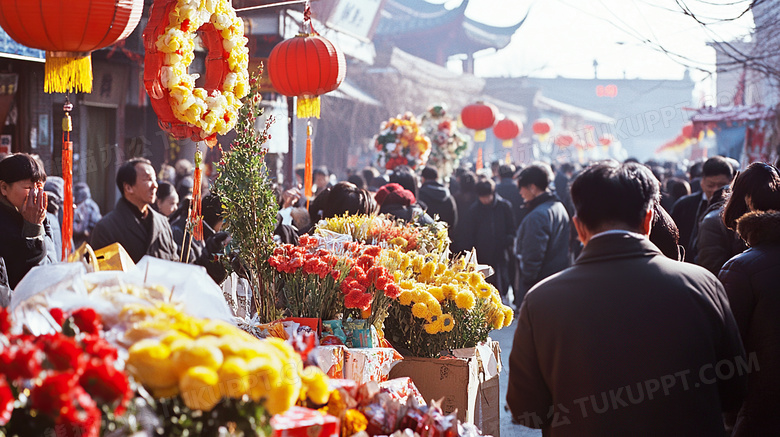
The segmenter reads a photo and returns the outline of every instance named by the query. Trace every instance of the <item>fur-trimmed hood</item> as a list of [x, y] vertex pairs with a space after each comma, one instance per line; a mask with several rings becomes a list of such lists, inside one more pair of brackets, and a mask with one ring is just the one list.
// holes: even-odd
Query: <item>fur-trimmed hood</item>
[[780, 244], [780, 211], [754, 211], [744, 215], [737, 220], [737, 231], [741, 238], [747, 242], [750, 246], [755, 246], [763, 243], [776, 244]]

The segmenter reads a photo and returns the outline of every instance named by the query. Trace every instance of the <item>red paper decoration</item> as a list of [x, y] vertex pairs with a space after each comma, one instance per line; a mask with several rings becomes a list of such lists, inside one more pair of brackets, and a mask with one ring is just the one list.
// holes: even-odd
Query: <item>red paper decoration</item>
[[686, 138], [693, 138], [693, 124], [694, 123], [690, 122], [686, 124], [685, 124], [682, 129], [682, 135]]
[[108, 46], [127, 37], [136, 27], [141, 17], [144, 4], [144, 0], [53, 0], [41, 1], [19, 0], [0, 0], [0, 26], [16, 41], [26, 46], [47, 51], [46, 56], [46, 76], [43, 89], [47, 92], [68, 92], [72, 90], [87, 92], [92, 90], [91, 52]]
[[493, 127], [496, 122], [498, 111], [494, 105], [482, 102], [478, 102], [467, 106], [461, 111], [461, 121], [466, 128], [472, 129], [478, 131], [487, 129]]
[[[555, 144], [560, 147], [567, 147], [571, 146], [574, 142], [574, 138], [572, 135], [566, 134], [560, 134], [562, 135], [558, 135], [555, 139]], [[543, 135], [545, 134], [540, 134]]]
[[319, 118], [320, 110], [319, 96], [334, 90], [343, 82], [346, 72], [346, 61], [343, 53], [334, 46], [331, 42], [315, 33], [307, 35], [302, 35], [283, 41], [274, 47], [269, 57], [267, 68], [270, 79], [275, 89], [281, 94], [292, 97], [298, 97], [298, 118], [308, 118], [313, 116]]
[[511, 140], [519, 136], [522, 132], [522, 125], [515, 121], [510, 118], [504, 118], [499, 121], [496, 124], [493, 128], [494, 135], [499, 139], [504, 140]]
[[603, 134], [599, 139], [599, 143], [603, 146], [607, 147], [611, 145], [614, 140], [613, 136], [609, 134]]
[[549, 134], [552, 130], [553, 124], [551, 120], [546, 118], [542, 118], [537, 120], [533, 123], [532, 128], [534, 134], [539, 135], [545, 135]]

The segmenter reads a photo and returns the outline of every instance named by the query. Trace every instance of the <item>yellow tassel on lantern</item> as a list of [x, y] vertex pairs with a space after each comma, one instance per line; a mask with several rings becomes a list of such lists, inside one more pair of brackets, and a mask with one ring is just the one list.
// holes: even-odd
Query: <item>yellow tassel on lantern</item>
[[312, 190], [313, 180], [313, 170], [312, 141], [311, 137], [312, 135], [312, 127], [309, 121], [307, 125], [307, 133], [305, 157], [304, 180], [304, 194], [306, 198], [306, 206], [308, 210], [310, 200], [313, 194]]
[[513, 140], [505, 140], [502, 142], [502, 146], [505, 148], [511, 148], [513, 145]]
[[511, 164], [511, 154], [508, 150], [505, 157], [505, 163], [507, 164]]
[[298, 99], [297, 106], [297, 118], [309, 118], [313, 117], [320, 118], [320, 109], [321, 107], [319, 95], [314, 97], [302, 97]]
[[485, 142], [486, 140], [486, 131], [484, 130], [476, 130], [474, 134], [474, 141], [477, 142]]
[[[78, 92], [91, 93], [93, 79], [90, 54], [63, 52], [47, 52], [46, 55], [44, 89], [45, 93], [65, 93], [73, 91]], [[60, 56], [65, 53], [69, 56]]]

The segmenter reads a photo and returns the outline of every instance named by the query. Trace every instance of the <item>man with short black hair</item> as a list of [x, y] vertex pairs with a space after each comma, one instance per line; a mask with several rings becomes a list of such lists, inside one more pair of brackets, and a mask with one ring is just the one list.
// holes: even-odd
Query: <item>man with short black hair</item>
[[508, 269], [510, 256], [514, 240], [514, 220], [510, 203], [495, 193], [495, 184], [493, 180], [488, 178], [482, 178], [476, 183], [475, 188], [477, 199], [469, 208], [464, 219], [463, 235], [465, 244], [465, 250], [476, 249], [478, 262], [492, 266], [495, 273], [486, 279], [497, 288], [502, 297], [507, 297], [509, 285]]
[[145, 254], [163, 259], [177, 261], [176, 245], [167, 218], [150, 207], [154, 202], [157, 188], [156, 175], [150, 161], [144, 158], [134, 158], [121, 165], [117, 173], [116, 182], [122, 196], [117, 203], [115, 209], [106, 215], [95, 225], [90, 238], [90, 245], [96, 250], [119, 242], [134, 261], [137, 264]]
[[451, 235], [458, 221], [456, 204], [448, 188], [438, 181], [438, 171], [433, 167], [424, 167], [421, 172], [422, 183], [418, 193], [418, 201], [427, 206], [427, 214], [432, 217], [438, 215], [439, 219], [447, 223]]
[[515, 306], [519, 307], [526, 292], [534, 285], [545, 278], [564, 269], [569, 266], [569, 258], [568, 254], [570, 229], [569, 225], [570, 219], [565, 207], [555, 194], [551, 193], [549, 188], [553, 172], [547, 164], [538, 163], [527, 167], [520, 172], [517, 182], [519, 193], [525, 202], [524, 217], [517, 230], [515, 252], [519, 267], [519, 278], [515, 281], [514, 294]]
[[735, 170], [726, 158], [719, 156], [715, 156], [706, 160], [702, 167], [702, 176], [700, 182], [701, 190], [680, 198], [673, 206], [670, 213], [678, 227], [680, 234], [680, 244], [685, 250], [685, 261], [693, 263], [697, 253], [697, 240], [699, 224], [705, 215], [711, 198], [717, 190], [731, 183], [734, 176]]
[[546, 437], [574, 436], [583, 437], [612, 435], [685, 436], [724, 436], [723, 412], [739, 408], [744, 395], [747, 370], [737, 371], [746, 360], [739, 333], [722, 285], [717, 278], [703, 268], [667, 258], [647, 239], [653, 218], [653, 204], [659, 200], [659, 184], [648, 168], [641, 165], [610, 162], [592, 165], [573, 181], [571, 193], [576, 212], [573, 222], [585, 247], [573, 266], [541, 282], [528, 292], [522, 304], [510, 356], [507, 403], [516, 422], [542, 430]]

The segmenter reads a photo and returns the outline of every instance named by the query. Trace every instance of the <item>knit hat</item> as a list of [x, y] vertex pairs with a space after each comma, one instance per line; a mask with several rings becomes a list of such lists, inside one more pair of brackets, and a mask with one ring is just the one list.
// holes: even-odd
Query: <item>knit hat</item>
[[405, 206], [413, 204], [416, 200], [414, 195], [411, 191], [404, 189], [399, 183], [390, 183], [381, 187], [377, 192], [375, 196], [375, 199], [379, 205], [392, 204], [397, 204]]

